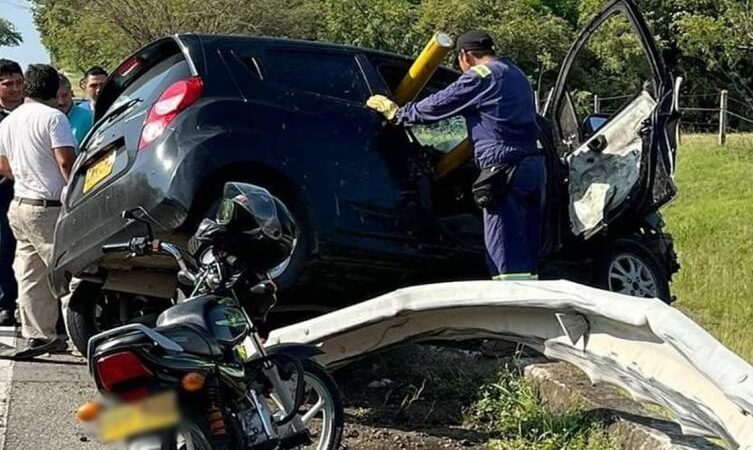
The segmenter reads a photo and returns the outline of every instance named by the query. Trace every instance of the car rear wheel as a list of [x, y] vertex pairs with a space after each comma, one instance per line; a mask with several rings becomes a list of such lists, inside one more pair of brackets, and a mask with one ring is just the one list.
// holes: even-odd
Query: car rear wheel
[[90, 338], [99, 332], [96, 322], [96, 307], [97, 299], [102, 293], [101, 285], [94, 283], [82, 282], [72, 291], [69, 307], [64, 310], [64, 319], [67, 333], [72, 342], [75, 347], [83, 356], [87, 356], [87, 345]]
[[596, 272], [596, 284], [601, 287], [614, 292], [635, 297], [650, 298], [658, 298], [666, 302], [670, 301], [670, 295], [669, 277], [652, 255], [635, 244], [623, 242], [613, 246], [605, 252], [597, 263]]
[[67, 333], [74, 346], [83, 356], [87, 356], [87, 348], [89, 339], [100, 332], [129, 323], [142, 323], [148, 326], [154, 326], [159, 313], [170, 305], [168, 300], [103, 290], [101, 284], [86, 282], [81, 282], [73, 291], [69, 302], [69, 306], [64, 312], [64, 319]]

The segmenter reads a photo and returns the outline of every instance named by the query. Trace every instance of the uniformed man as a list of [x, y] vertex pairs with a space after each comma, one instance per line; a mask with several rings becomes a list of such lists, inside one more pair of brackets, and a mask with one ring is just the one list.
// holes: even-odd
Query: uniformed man
[[482, 173], [474, 186], [474, 196], [484, 211], [484, 230], [488, 264], [495, 279], [535, 279], [538, 272], [538, 259], [545, 194], [546, 172], [544, 158], [537, 148], [537, 130], [534, 100], [529, 80], [524, 73], [509, 60], [496, 56], [492, 38], [486, 32], [474, 30], [465, 33], [457, 39], [456, 48], [458, 62], [463, 73], [458, 80], [443, 90], [417, 102], [410, 102], [401, 108], [385, 96], [373, 96], [367, 101], [368, 106], [383, 114], [388, 120], [405, 125], [434, 123], [455, 116], [463, 116], [466, 120], [469, 136], [473, 144], [475, 161]]

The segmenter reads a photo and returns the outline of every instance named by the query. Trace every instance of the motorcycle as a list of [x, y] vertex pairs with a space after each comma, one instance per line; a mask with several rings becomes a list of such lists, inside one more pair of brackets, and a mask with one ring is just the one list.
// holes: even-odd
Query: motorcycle
[[153, 329], [141, 323], [132, 323], [93, 336], [88, 343], [88, 368], [104, 401], [85, 405], [76, 413], [81, 421], [97, 421], [102, 439], [107, 442], [124, 441], [129, 450], [277, 449], [306, 448], [321, 450], [338, 449], [342, 438], [344, 416], [340, 391], [330, 375], [311, 358], [322, 352], [317, 347], [302, 345], [278, 345], [265, 348], [255, 323], [264, 319], [276, 302], [276, 287], [265, 271], [281, 263], [292, 251], [296, 230], [290, 214], [281, 202], [264, 189], [249, 184], [227, 183], [215, 220], [205, 218], [189, 242], [190, 255], [177, 246], [154, 238], [144, 209], [125, 212], [124, 218], [145, 223], [147, 236], [132, 237], [127, 243], [105, 245], [103, 252], [127, 252], [130, 257], [143, 257], [160, 254], [173, 256], [179, 268], [178, 281], [192, 290], [185, 298], [160, 314]]

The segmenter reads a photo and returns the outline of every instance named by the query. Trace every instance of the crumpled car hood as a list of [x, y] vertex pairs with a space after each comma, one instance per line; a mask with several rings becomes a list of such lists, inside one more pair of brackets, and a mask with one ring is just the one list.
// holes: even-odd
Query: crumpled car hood
[[497, 281], [476, 281], [427, 285], [403, 289], [323, 316], [273, 331], [266, 344], [305, 343], [317, 345], [325, 352], [316, 359], [328, 367], [333, 368], [380, 349], [408, 341], [501, 338], [529, 345], [551, 358], [572, 363], [581, 369], [595, 382], [604, 382], [622, 387], [638, 400], [659, 404], [671, 411], [685, 433], [720, 438], [735, 448], [753, 444], [753, 368], [679, 311], [658, 300], [633, 298], [564, 281], [501, 282]]

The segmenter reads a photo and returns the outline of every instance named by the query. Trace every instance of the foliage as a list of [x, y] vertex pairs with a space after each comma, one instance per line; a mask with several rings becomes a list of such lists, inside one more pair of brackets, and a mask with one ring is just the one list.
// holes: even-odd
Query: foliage
[[717, 8], [712, 15], [693, 11], [681, 15], [678, 21], [680, 36], [679, 41], [688, 57], [705, 62], [704, 66], [722, 82], [731, 83], [735, 92], [745, 98], [749, 105], [753, 105], [753, 3], [749, 0], [724, 0], [715, 3]]
[[547, 410], [541, 403], [536, 391], [521, 378], [503, 370], [497, 375], [497, 379], [481, 388], [479, 398], [467, 413], [467, 422], [476, 428], [496, 435], [497, 439], [491, 442], [489, 448], [496, 450], [518, 450], [534, 448], [545, 450], [569, 449], [574, 450], [601, 450], [618, 449], [617, 445], [607, 434], [603, 426], [590, 420], [585, 413], [578, 411], [555, 412]]
[[94, 64], [112, 68], [138, 48], [158, 38], [181, 32], [216, 33], [236, 33], [312, 39], [317, 37], [320, 20], [320, 8], [315, 0], [285, 0], [274, 2], [259, 0], [232, 1], [228, 0], [32, 0], [35, 20], [44, 44], [51, 53], [54, 63], [68, 70], [82, 72]]
[[[95, 64], [112, 67], [137, 48], [159, 37], [178, 32], [232, 33], [323, 40], [416, 55], [434, 32], [442, 30], [455, 36], [471, 27], [485, 29], [493, 34], [503, 55], [510, 57], [536, 82], [542, 93], [552, 84], [562, 60], [578, 31], [608, 0], [283, 0], [276, 2], [261, 0], [31, 0], [34, 6], [35, 19], [55, 63], [71, 71], [81, 71]], [[684, 94], [712, 93], [724, 88], [731, 90], [731, 95], [753, 105], [753, 0], [640, 0], [640, 7], [673, 73], [685, 78]], [[642, 57], [632, 31], [620, 25], [602, 30], [598, 40], [591, 39], [573, 79], [588, 82], [596, 75], [601, 79], [587, 92], [580, 90], [584, 97], [589, 93], [620, 95], [630, 91], [645, 74], [636, 70]], [[692, 101], [685, 106], [710, 106], [701, 100]]]
[[16, 30], [13, 24], [9, 21], [3, 18], [0, 18], [0, 47], [7, 46], [15, 46], [19, 45], [22, 41], [22, 36]]

